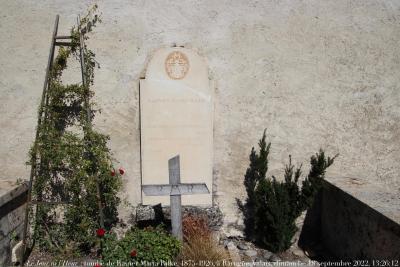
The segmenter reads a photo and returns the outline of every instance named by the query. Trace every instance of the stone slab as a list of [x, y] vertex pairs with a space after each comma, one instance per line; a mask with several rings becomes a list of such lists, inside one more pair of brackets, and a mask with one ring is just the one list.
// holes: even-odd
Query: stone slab
[[0, 180], [0, 207], [4, 205], [6, 203], [13, 199], [17, 196], [27, 191], [28, 190], [28, 186], [27, 182], [25, 182], [19, 185], [17, 185], [15, 180]]
[[[176, 155], [180, 155], [181, 183], [205, 183], [212, 193], [213, 129], [213, 94], [208, 76], [208, 69], [204, 59], [192, 50], [179, 47], [173, 48], [164, 48], [157, 51], [149, 63], [146, 74], [146, 78], [140, 81], [141, 146], [141, 161], [142, 185], [159, 184], [168, 184], [168, 160]], [[189, 205], [212, 205], [212, 197], [209, 193], [205, 195], [182, 196], [182, 204]], [[169, 206], [169, 196], [146, 196], [142, 193], [142, 201], [144, 205], [161, 203]]]

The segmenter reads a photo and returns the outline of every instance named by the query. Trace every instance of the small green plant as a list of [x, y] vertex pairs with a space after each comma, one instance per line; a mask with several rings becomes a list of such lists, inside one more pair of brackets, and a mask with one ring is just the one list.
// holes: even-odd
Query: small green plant
[[15, 231], [17, 230], [13, 230], [10, 235], [10, 239], [13, 241], [18, 241], [19, 240], [19, 236], [17, 232]]
[[278, 181], [273, 175], [270, 179], [266, 176], [268, 168], [268, 157], [271, 144], [266, 142], [266, 131], [264, 131], [262, 139], [259, 142], [260, 149], [258, 155], [253, 147], [250, 156], [250, 165], [245, 174], [244, 184], [246, 188], [247, 196], [245, 203], [237, 200], [238, 205], [244, 216], [245, 234], [248, 239], [274, 252], [280, 252], [286, 250], [291, 245], [291, 241], [297, 229], [295, 223], [296, 219], [302, 212], [310, 207], [316, 194], [321, 187], [325, 174], [326, 169], [332, 164], [337, 156], [326, 158], [324, 151], [322, 150], [312, 156], [310, 161], [311, 167], [309, 174], [304, 179], [300, 190], [298, 183], [301, 174], [301, 166], [297, 168], [292, 164], [291, 156], [289, 156], [289, 162], [285, 168], [285, 172], [283, 181]]
[[175, 238], [168, 233], [160, 226], [156, 228], [149, 227], [144, 229], [133, 228], [127, 232], [122, 239], [118, 240], [115, 234], [105, 234], [102, 246], [102, 262], [105, 264], [116, 264], [119, 262], [126, 264], [132, 263], [132, 266], [142, 266], [146, 264], [143, 262], [159, 264], [156, 266], [163, 266], [165, 262], [173, 262], [181, 249], [181, 243]]
[[21, 178], [17, 178], [16, 182], [15, 180], [15, 185], [19, 186], [20, 185], [21, 185], [26, 182], [26, 181]]

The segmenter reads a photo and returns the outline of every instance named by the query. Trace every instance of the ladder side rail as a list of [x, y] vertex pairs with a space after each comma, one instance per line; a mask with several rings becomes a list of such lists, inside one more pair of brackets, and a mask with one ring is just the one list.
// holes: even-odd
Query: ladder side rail
[[53, 32], [51, 40], [51, 44], [50, 49], [46, 71], [45, 77], [41, 99], [40, 106], [38, 113], [38, 120], [35, 138], [32, 155], [31, 164], [31, 169], [29, 182], [28, 187], [28, 191], [24, 222], [23, 231], [22, 243], [23, 249], [22, 248], [23, 258], [23, 262], [25, 256], [26, 248], [27, 234], [29, 222], [29, 215], [30, 205], [32, 194], [32, 189], [33, 181], [36, 171], [37, 149], [38, 143], [37, 145], [37, 140], [39, 136], [40, 127], [42, 122], [42, 119], [44, 111], [44, 105], [46, 101], [47, 97], [47, 92], [49, 84], [50, 72], [54, 56], [55, 46], [55, 41], [58, 29], [59, 19], [59, 15], [56, 15]]
[[[86, 75], [86, 67], [84, 51], [84, 34], [81, 29], [80, 25], [81, 23], [80, 17], [78, 14], [77, 20], [80, 39], [79, 43], [80, 47], [80, 60], [81, 66], [82, 84], [85, 88], [89, 86]], [[103, 229], [104, 227], [104, 219], [103, 206], [101, 202], [101, 194], [100, 187], [97, 175], [98, 174], [94, 173], [94, 179], [96, 184], [97, 198], [99, 213], [100, 225]], [[85, 96], [85, 106], [87, 114], [87, 126], [89, 130], [90, 131], [92, 127], [91, 118], [91, 113], [89, 101], [89, 96], [87, 93]]]

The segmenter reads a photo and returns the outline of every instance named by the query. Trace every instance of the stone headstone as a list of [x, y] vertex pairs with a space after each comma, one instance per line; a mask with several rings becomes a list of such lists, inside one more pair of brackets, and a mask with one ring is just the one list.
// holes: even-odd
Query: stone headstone
[[[140, 81], [140, 102], [142, 181], [142, 185], [161, 184], [168, 184], [168, 160], [176, 155], [180, 155], [181, 183], [205, 183], [212, 193], [213, 101], [213, 92], [208, 75], [208, 68], [204, 59], [194, 51], [176, 46], [175, 48], [164, 48], [157, 51], [149, 62], [146, 73], [146, 77]], [[212, 195], [208, 195], [182, 196], [182, 205], [212, 205]], [[147, 196], [142, 194], [143, 204], [158, 204], [169, 205], [169, 196]]]

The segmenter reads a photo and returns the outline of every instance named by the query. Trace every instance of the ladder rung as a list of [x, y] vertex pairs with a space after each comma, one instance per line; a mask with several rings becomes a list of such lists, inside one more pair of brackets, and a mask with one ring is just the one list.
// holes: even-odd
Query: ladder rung
[[72, 39], [72, 36], [56, 36], [55, 38], [56, 40], [59, 39]]
[[72, 43], [70, 42], [55, 42], [55, 46], [72, 46]]
[[28, 204], [33, 205], [38, 205], [36, 204], [45, 205], [70, 205], [71, 203], [63, 201], [32, 201]]

